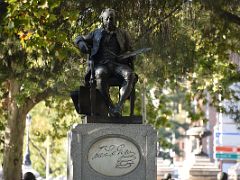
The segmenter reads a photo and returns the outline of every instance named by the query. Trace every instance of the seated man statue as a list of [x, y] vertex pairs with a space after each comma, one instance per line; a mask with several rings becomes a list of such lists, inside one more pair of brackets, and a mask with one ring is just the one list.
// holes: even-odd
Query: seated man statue
[[[75, 43], [80, 49], [84, 53], [90, 54], [89, 61], [94, 63], [94, 72], [96, 80], [96, 84], [97, 88], [100, 92], [103, 97], [106, 104], [109, 109], [109, 115], [113, 117], [121, 116], [122, 108], [125, 101], [129, 96], [132, 90], [134, 82], [135, 77], [135, 73], [131, 67], [131, 57], [120, 61], [118, 57], [123, 54], [127, 52], [132, 50], [129, 36], [127, 32], [117, 27], [116, 26], [116, 14], [115, 10], [107, 8], [102, 12], [100, 17], [102, 21], [102, 28], [97, 29], [85, 36], [79, 36], [75, 39]], [[118, 103], [114, 105], [110, 97], [109, 90], [109, 86], [108, 81], [110, 77], [114, 77], [118, 78], [123, 79], [123, 83], [121, 85], [120, 93], [120, 97]], [[88, 72], [86, 77], [89, 79], [90, 75], [90, 72]]]

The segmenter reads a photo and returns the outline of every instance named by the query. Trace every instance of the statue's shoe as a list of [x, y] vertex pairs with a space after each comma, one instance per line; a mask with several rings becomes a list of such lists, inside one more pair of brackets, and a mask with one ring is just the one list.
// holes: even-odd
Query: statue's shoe
[[122, 115], [122, 107], [118, 105], [116, 105], [113, 111], [113, 112], [116, 118], [117, 117], [121, 117]]
[[114, 113], [114, 109], [113, 108], [109, 108], [109, 112], [108, 113], [109, 117], [115, 117]]
[[122, 115], [121, 111], [122, 113], [122, 108], [120, 106], [116, 106], [113, 108], [109, 108], [109, 116], [112, 117], [121, 117]]

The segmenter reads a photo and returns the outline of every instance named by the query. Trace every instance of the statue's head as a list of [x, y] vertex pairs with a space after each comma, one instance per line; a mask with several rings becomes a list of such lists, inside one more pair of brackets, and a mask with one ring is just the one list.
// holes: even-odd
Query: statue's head
[[116, 25], [116, 16], [115, 11], [114, 9], [106, 8], [108, 9], [104, 9], [101, 14], [100, 18], [102, 19], [103, 27], [108, 30], [111, 31], [115, 29]]

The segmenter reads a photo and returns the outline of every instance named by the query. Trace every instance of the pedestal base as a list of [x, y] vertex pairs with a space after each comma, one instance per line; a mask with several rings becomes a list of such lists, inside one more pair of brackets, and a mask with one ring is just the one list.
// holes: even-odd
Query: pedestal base
[[156, 164], [155, 160], [156, 156], [156, 150], [157, 133], [150, 125], [134, 124], [115, 124], [93, 123], [91, 124], [79, 124], [69, 132], [68, 172], [68, 180], [156, 180], [157, 176], [156, 169]]
[[190, 169], [189, 174], [189, 180], [215, 180], [217, 179], [217, 175], [220, 171], [216, 165], [209, 160], [211, 159], [206, 156], [195, 156], [195, 161], [193, 165]]
[[140, 124], [144, 123], [142, 121], [142, 116], [128, 116], [116, 117], [112, 117], [96, 116], [86, 116], [84, 120], [84, 124], [89, 123], [105, 123], [122, 124]]
[[170, 166], [172, 165], [170, 164], [166, 164], [162, 158], [157, 158], [157, 180], [161, 180], [165, 178], [166, 174], [170, 174], [173, 178], [174, 176], [174, 168]]

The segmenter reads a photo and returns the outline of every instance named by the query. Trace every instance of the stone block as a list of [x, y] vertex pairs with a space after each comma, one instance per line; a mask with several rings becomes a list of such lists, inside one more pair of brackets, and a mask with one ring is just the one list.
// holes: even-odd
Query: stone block
[[195, 161], [191, 167], [189, 172], [190, 178], [189, 176], [189, 180], [215, 180], [217, 179], [217, 175], [220, 171], [221, 170], [217, 167], [218, 166], [209, 160], [211, 159], [205, 156], [195, 156]]
[[129, 116], [115, 117], [111, 117], [95, 116], [86, 116], [84, 120], [84, 123], [103, 123], [120, 124], [140, 124], [144, 123], [142, 121], [142, 116]]
[[150, 125], [136, 124], [114, 124], [93, 123], [89, 124], [79, 124], [69, 132], [69, 141], [68, 164], [68, 180], [156, 180], [157, 176], [156, 165], [156, 149], [157, 133]]

